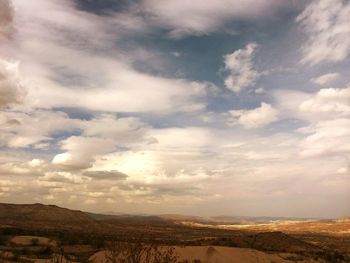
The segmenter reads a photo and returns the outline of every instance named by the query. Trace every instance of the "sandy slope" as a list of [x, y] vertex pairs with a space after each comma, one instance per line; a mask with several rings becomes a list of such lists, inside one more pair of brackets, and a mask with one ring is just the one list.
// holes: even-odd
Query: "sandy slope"
[[[187, 247], [176, 247], [175, 253], [179, 256], [180, 261], [186, 259], [191, 261], [197, 259], [201, 260], [202, 263], [258, 263], [270, 263], [272, 262], [279, 263], [296, 262], [293, 260], [287, 260], [288, 256], [293, 256], [290, 254], [270, 254], [259, 251], [253, 249], [241, 248], [222, 247], [214, 246], [216, 247], [206, 246], [191, 246]], [[98, 263], [103, 262], [104, 258], [104, 252], [102, 251], [93, 255], [90, 259], [94, 263]], [[315, 262], [313, 261], [300, 261], [303, 262]]]

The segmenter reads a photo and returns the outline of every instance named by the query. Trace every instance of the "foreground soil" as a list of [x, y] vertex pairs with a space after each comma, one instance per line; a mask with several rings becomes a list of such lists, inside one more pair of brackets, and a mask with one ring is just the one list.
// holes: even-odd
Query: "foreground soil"
[[[242, 248], [237, 248], [214, 246], [189, 246], [187, 247], [175, 247], [175, 254], [178, 255], [179, 262], [186, 260], [190, 262], [196, 262], [195, 260], [202, 263], [269, 263], [273, 262], [276, 263], [299, 262], [311, 263], [314, 262], [326, 262], [322, 260], [307, 259], [303, 258], [295, 254], [289, 253], [267, 253], [252, 249]], [[91, 262], [98, 263], [105, 262], [107, 252], [103, 251], [99, 251], [90, 258]]]

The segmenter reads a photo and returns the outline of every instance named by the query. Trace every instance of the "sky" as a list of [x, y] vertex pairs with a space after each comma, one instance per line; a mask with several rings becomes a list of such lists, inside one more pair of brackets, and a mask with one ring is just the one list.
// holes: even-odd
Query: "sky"
[[0, 0], [0, 202], [53, 204], [86, 211], [140, 214], [169, 214], [249, 216], [323, 217], [350, 216], [350, 2], [346, 0], [228, 0], [192, 1], [170, 0]]

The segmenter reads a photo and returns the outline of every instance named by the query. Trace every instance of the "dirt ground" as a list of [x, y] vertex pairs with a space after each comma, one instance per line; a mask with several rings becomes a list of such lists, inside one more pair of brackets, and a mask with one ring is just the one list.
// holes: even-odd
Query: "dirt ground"
[[45, 237], [31, 236], [15, 236], [9, 241], [12, 243], [16, 245], [28, 246], [33, 244], [34, 242], [36, 245], [40, 245], [57, 246], [56, 241], [50, 239]]
[[[272, 254], [266, 253], [252, 249], [242, 248], [221, 247], [217, 246], [190, 246], [188, 247], [176, 247], [175, 250], [176, 255], [178, 255], [180, 261], [183, 260], [188, 260], [191, 262], [196, 259], [201, 260], [202, 263], [258, 263], [269, 263], [273, 262], [278, 263], [284, 263], [295, 262], [296, 255], [285, 253], [276, 253]], [[92, 256], [90, 259], [93, 263], [99, 263], [104, 262], [105, 256], [105, 251], [100, 251]], [[322, 262], [320, 261], [308, 260], [306, 261], [297, 261], [300, 262], [310, 263], [315, 262]]]

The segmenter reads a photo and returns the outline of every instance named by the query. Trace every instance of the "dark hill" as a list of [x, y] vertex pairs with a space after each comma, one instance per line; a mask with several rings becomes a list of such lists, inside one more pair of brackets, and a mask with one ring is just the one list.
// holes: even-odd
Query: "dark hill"
[[291, 251], [295, 252], [306, 251], [319, 251], [320, 249], [313, 245], [300, 240], [291, 236], [278, 231], [274, 232], [265, 232], [256, 234], [251, 237], [252, 241], [250, 247], [257, 249], [275, 251]]
[[82, 211], [66, 209], [54, 205], [32, 204], [10, 204], [0, 203], [0, 224], [4, 226], [8, 226], [27, 229], [55, 229], [78, 230], [97, 230], [101, 227], [95, 220]]
[[306, 242], [287, 234], [278, 231], [274, 231], [274, 232], [248, 233], [241, 232], [241, 233], [237, 235], [233, 235], [228, 238], [219, 238], [208, 244], [208, 245], [223, 246], [227, 246], [245, 248], [249, 248], [256, 249], [261, 251], [284, 252], [319, 252], [323, 250], [320, 247]]

